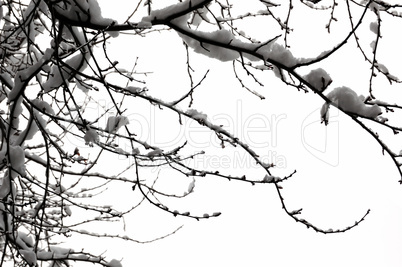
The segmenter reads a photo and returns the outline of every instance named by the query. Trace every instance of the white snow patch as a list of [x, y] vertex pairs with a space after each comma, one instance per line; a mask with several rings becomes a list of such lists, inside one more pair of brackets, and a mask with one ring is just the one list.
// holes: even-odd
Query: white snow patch
[[31, 140], [36, 133], [38, 132], [39, 128], [37, 124], [38, 122], [42, 128], [45, 129], [47, 122], [43, 118], [41, 114], [46, 113], [50, 115], [55, 115], [55, 113], [51, 106], [46, 102], [39, 99], [33, 99], [31, 101], [34, 107], [32, 116], [33, 115], [36, 119], [37, 120], [33, 120], [33, 118], [30, 118], [31, 121], [28, 124], [26, 128], [19, 136], [16, 143], [18, 144], [22, 144], [25, 140]]
[[370, 25], [370, 29], [373, 33], [378, 34], [378, 23], [376, 22], [371, 22]]
[[50, 249], [54, 254], [55, 259], [57, 257], [67, 257], [70, 253], [74, 252], [74, 250], [69, 248], [63, 248], [55, 246], [50, 246]]
[[23, 232], [19, 231], [18, 234], [18, 238], [20, 238], [25, 243], [29, 246], [32, 247], [34, 246], [34, 241], [31, 235], [29, 235]]
[[185, 11], [189, 9], [189, 8], [202, 2], [204, 0], [186, 0], [184, 1], [176, 4], [170, 5], [164, 8], [156, 10], [151, 11], [150, 15], [145, 17], [140, 20], [145, 24], [150, 22], [156, 19], [161, 20], [165, 20], [169, 18], [170, 17]]
[[32, 104], [39, 110], [45, 113], [52, 115], [56, 114], [55, 113], [52, 107], [45, 101], [38, 99], [34, 99], [30, 101], [32, 102]]
[[186, 115], [187, 114], [194, 119], [196, 119], [198, 121], [202, 121], [206, 122], [207, 120], [207, 115], [203, 113], [198, 111], [195, 109], [189, 109], [186, 111]]
[[266, 174], [263, 179], [263, 182], [271, 183], [273, 182], [277, 182], [281, 180], [281, 178], [279, 177], [274, 176]]
[[90, 23], [103, 26], [108, 26], [115, 22], [114, 20], [107, 18], [103, 18], [101, 14], [101, 9], [97, 0], [89, 0], [81, 1], [69, 0], [65, 0], [62, 4], [56, 5], [52, 5], [58, 13], [74, 21], [90, 22]]
[[8, 87], [8, 85], [12, 87], [14, 86], [14, 83], [12, 79], [11, 75], [5, 72], [4, 73], [0, 73], [1, 79], [4, 80], [7, 85]]
[[48, 251], [39, 251], [41, 252], [37, 252], [37, 258], [41, 260], [49, 260], [53, 258], [53, 254], [55, 253]]
[[152, 20], [152, 18], [148, 16], [149, 17], [143, 17], [141, 21], [137, 24], [137, 27], [143, 29], [148, 29], [152, 27], [151, 18]]
[[145, 89], [138, 87], [132, 86], [128, 86], [126, 89], [127, 91], [136, 94], [134, 93], [139, 93], [143, 91]]
[[299, 61], [299, 59], [295, 58], [291, 52], [291, 51], [287, 49], [282, 45], [275, 42], [274, 43], [270, 43], [260, 48], [257, 52], [258, 52], [264, 56], [264, 60], [267, 61], [272, 60], [277, 62], [287, 67], [290, 67], [296, 65]]
[[115, 152], [121, 155], [128, 154], [126, 151], [119, 147], [117, 147], [113, 150], [115, 150]]
[[385, 65], [378, 63], [375, 64], [376, 66], [382, 73], [387, 74], [389, 73], [388, 69]]
[[17, 98], [21, 96], [23, 91], [25, 90], [26, 86], [29, 81], [29, 79], [33, 77], [35, 73], [39, 71], [45, 63], [46, 62], [50, 59], [53, 53], [53, 49], [47, 49], [42, 57], [38, 62], [31, 66], [23, 70], [17, 72], [17, 73], [14, 80], [14, 85], [8, 96], [8, 101], [9, 103], [16, 100]]
[[15, 198], [16, 189], [14, 183], [13, 183], [8, 175], [8, 171], [7, 170], [4, 174], [3, 178], [0, 181], [1, 181], [0, 190], [0, 198], [3, 199], [8, 196], [10, 196], [10, 195]]
[[[205, 55], [209, 57], [217, 59], [221, 61], [232, 61], [240, 56], [239, 52], [223, 47], [218, 46], [206, 43], [203, 43], [195, 39], [183, 34], [178, 34], [186, 43], [189, 47], [193, 48], [195, 52]], [[234, 41], [235, 39], [234, 35], [228, 30], [223, 29], [212, 32], [202, 32], [190, 31], [197, 35], [201, 39], [205, 39], [212, 42], [218, 42], [222, 44], [227, 45]]]
[[0, 152], [0, 162], [4, 162], [4, 161], [10, 164], [12, 169], [13, 169], [12, 173], [12, 177], [16, 177], [17, 173], [23, 176], [27, 175], [26, 174], [25, 169], [25, 154], [23, 149], [19, 146], [15, 146], [9, 145], [9, 149], [7, 152], [7, 145], [3, 145], [3, 149]]
[[326, 103], [321, 107], [320, 113], [321, 117], [321, 122], [325, 122], [323, 123], [328, 124], [329, 116], [329, 105], [330, 104]]
[[107, 124], [105, 128], [105, 131], [109, 133], [114, 133], [118, 131], [121, 127], [126, 125], [129, 124], [129, 121], [127, 117], [123, 116], [112, 116], [108, 118]]
[[36, 254], [31, 250], [19, 250], [20, 253], [26, 261], [30, 266], [35, 266], [37, 262]]
[[154, 149], [154, 150], [149, 152], [148, 154], [147, 152], [147, 156], [152, 157], [162, 155], [163, 151], [162, 149], [158, 148]]
[[191, 193], [194, 191], [195, 184], [195, 180], [193, 179], [190, 183], [188, 187], [188, 191], [186, 192]]
[[113, 259], [107, 263], [106, 266], [111, 267], [122, 267], [122, 266], [121, 262], [115, 259]]
[[86, 145], [93, 146], [93, 143], [97, 143], [99, 140], [99, 136], [95, 129], [89, 129], [84, 136], [84, 140]]
[[72, 214], [72, 212], [69, 206], [63, 206], [63, 208], [65, 212], [67, 215], [67, 216], [71, 216]]
[[328, 73], [323, 69], [322, 68], [318, 68], [313, 70], [309, 73], [303, 77], [307, 82], [313, 86], [316, 90], [321, 91], [325, 90], [329, 85], [332, 81], [332, 80]]
[[56, 89], [65, 83], [66, 85], [70, 84], [68, 82], [72, 77], [75, 73], [81, 71], [86, 68], [87, 64], [82, 53], [80, 53], [67, 60], [65, 63], [72, 68], [64, 67], [57, 65], [53, 65], [50, 72], [49, 79], [42, 85], [45, 93], [46, 93], [54, 89]]
[[377, 104], [371, 105], [367, 105], [363, 102], [364, 98], [363, 96], [358, 96], [355, 91], [347, 87], [337, 87], [326, 96], [337, 106], [346, 112], [351, 112], [363, 117], [374, 118], [381, 114], [382, 112], [380, 108]]

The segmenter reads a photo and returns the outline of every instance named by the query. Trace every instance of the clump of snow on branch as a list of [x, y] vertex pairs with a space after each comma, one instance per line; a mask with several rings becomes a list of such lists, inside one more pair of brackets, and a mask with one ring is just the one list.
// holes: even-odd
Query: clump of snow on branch
[[87, 64], [83, 54], [79, 53], [64, 63], [70, 67], [60, 67], [60, 65], [54, 65], [51, 69], [49, 79], [43, 84], [43, 88], [45, 93], [49, 92], [54, 89], [56, 89], [65, 83], [68, 85], [68, 82], [77, 71], [81, 71], [86, 68]]
[[258, 53], [262, 54], [264, 56], [264, 60], [267, 61], [272, 60], [287, 67], [295, 66], [298, 62], [299, 64], [299, 59], [294, 57], [290, 50], [285, 48], [284, 46], [278, 43], [274, 42], [261, 47], [258, 51]]
[[195, 185], [195, 180], [193, 179], [188, 186], [188, 191], [186, 192], [191, 193], [194, 191]]
[[[338, 87], [334, 89], [334, 90], [327, 94], [328, 99], [336, 106], [340, 108], [344, 111], [353, 113], [363, 117], [371, 118], [375, 118], [382, 113], [381, 108], [377, 104], [371, 105], [366, 105], [364, 102], [364, 96], [358, 96], [355, 91], [347, 87], [343, 86], [344, 87]], [[321, 113], [322, 119], [326, 122], [328, 118], [328, 114], [329, 104], [325, 103], [321, 109]]]
[[79, 75], [75, 75], [75, 79], [76, 83], [75, 83], [78, 89], [80, 89], [83, 93], [88, 94], [89, 90], [93, 89], [92, 88], [91, 86], [86, 84]]
[[[209, 32], [196, 31], [189, 28], [187, 26], [190, 15], [185, 13], [189, 7], [192, 7], [203, 2], [203, 0], [189, 0], [157, 10], [153, 10], [149, 16], [143, 17], [141, 21], [137, 24], [137, 27], [142, 28], [147, 28], [151, 27], [153, 21], [162, 20], [167, 20], [172, 19], [171, 22], [180, 27], [185, 28], [186, 33], [178, 33], [180, 37], [184, 40], [184, 42], [196, 52], [221, 61], [231, 61], [237, 59], [241, 54], [240, 50], [245, 47], [252, 49], [256, 48], [253, 44], [245, 43], [235, 38], [235, 37], [231, 31], [224, 29], [220, 29], [215, 31]], [[258, 59], [246, 53], [245, 56], [251, 60], [256, 60]]]
[[122, 267], [122, 266], [121, 262], [115, 259], [113, 259], [107, 263], [106, 266], [111, 267]]
[[109, 133], [113, 133], [117, 132], [120, 128], [130, 123], [127, 117], [123, 116], [112, 116], [108, 118], [107, 124], [105, 130], [105, 131]]
[[110, 25], [116, 21], [107, 18], [103, 18], [101, 14], [101, 10], [97, 0], [88, 0], [80, 1], [68, 0], [63, 2], [63, 4], [53, 5], [57, 13], [66, 17], [73, 21], [85, 22], [89, 22], [96, 25], [106, 26]]
[[321, 118], [321, 122], [324, 122], [326, 126], [327, 125], [329, 120], [329, 105], [330, 104], [326, 103], [321, 107], [320, 114]]
[[19, 251], [26, 261], [30, 266], [35, 266], [37, 261], [36, 254], [31, 250], [19, 250]]
[[65, 248], [54, 246], [50, 246], [50, 250], [53, 255], [54, 258], [58, 258], [67, 257], [72, 253], [74, 252], [74, 250], [70, 248]]
[[[185, 27], [186, 33], [178, 33], [185, 43], [196, 52], [221, 61], [231, 61], [236, 59], [241, 55], [243, 48], [248, 48], [252, 50], [259, 48], [258, 52], [264, 57], [264, 60], [271, 60], [288, 67], [293, 66], [300, 61], [292, 55], [291, 51], [285, 48], [284, 46], [274, 42], [260, 47], [257, 44], [245, 43], [235, 38], [235, 37], [231, 31], [225, 29], [221, 29], [211, 32], [204, 32], [192, 30], [186, 26], [189, 18], [188, 14], [183, 14], [181, 13], [190, 7], [202, 2], [201, 0], [189, 0], [158, 10], [152, 11], [150, 15], [142, 18], [141, 22], [136, 26], [141, 27], [152, 27], [152, 21], [159, 20], [167, 20], [170, 18], [174, 18], [171, 22], [180, 27]], [[257, 60], [257, 58], [246, 53], [245, 56], [251, 60]], [[173, 15], [182, 15], [177, 17]]]
[[93, 146], [93, 143], [97, 143], [99, 140], [99, 136], [95, 129], [89, 129], [84, 136], [84, 140], [86, 145]]
[[207, 16], [208, 11], [209, 10], [205, 7], [202, 8], [197, 10], [197, 13], [196, 11], [191, 19], [191, 25], [197, 27], [203, 22], [201, 21], [205, 21], [209, 22], [210, 21]]
[[200, 122], [206, 122], [207, 120], [207, 115], [195, 109], [188, 109], [185, 113], [194, 119]]
[[170, 5], [164, 8], [156, 10], [152, 10], [149, 16], [147, 16], [143, 17], [139, 24], [136, 26], [141, 27], [148, 27], [152, 26], [151, 22], [155, 20], [166, 20], [171, 17], [181, 13], [185, 12], [191, 7], [199, 4], [203, 2], [205, 0], [187, 0], [176, 4]]
[[308, 83], [316, 89], [316, 90], [321, 91], [325, 90], [332, 82], [332, 80], [328, 73], [323, 69], [322, 68], [318, 68], [313, 70], [309, 73], [303, 77]]
[[[6, 171], [4, 176], [0, 181], [1, 181], [0, 190], [0, 196], [2, 200], [8, 196], [13, 196], [15, 199], [16, 193], [16, 189], [15, 185], [8, 176], [8, 171], [7, 173]], [[5, 229], [4, 226], [3, 228], [0, 220], [0, 229]]]
[[133, 86], [129, 86], [125, 89], [129, 92], [132, 93], [136, 94], [134, 93], [139, 93], [144, 91], [146, 89], [142, 88]]
[[18, 233], [17, 237], [23, 241], [27, 246], [32, 247], [34, 246], [34, 240], [32, 235], [25, 233], [22, 231], [18, 231]]
[[[42, 84], [43, 89], [45, 93], [49, 92], [54, 89], [56, 89], [62, 85], [68, 85], [70, 81], [75, 75], [77, 79], [81, 78], [76, 74], [82, 71], [87, 67], [87, 63], [91, 57], [91, 53], [89, 53], [87, 46], [83, 46], [76, 55], [73, 55], [62, 64], [54, 64], [51, 68], [47, 65], [43, 66], [43, 70], [49, 73], [49, 77], [47, 81]], [[83, 32], [77, 28], [73, 27], [72, 29], [63, 29], [63, 35], [64, 39], [75, 42], [80, 46], [87, 42]], [[58, 45], [72, 45], [67, 42], [63, 42]], [[52, 46], [56, 46], [56, 45], [53, 39]]]
[[147, 16], [148, 17], [143, 17], [141, 21], [136, 25], [138, 29], [139, 28], [143, 28], [143, 29], [147, 28], [151, 28], [152, 26], [151, 17]]
[[276, 176], [269, 175], [265, 175], [263, 179], [263, 182], [270, 183], [277, 182], [281, 180], [281, 178]]
[[55, 115], [55, 113], [52, 107], [45, 101], [38, 99], [34, 99], [31, 101], [34, 107], [38, 110], [44, 113], [50, 114], [51, 115]]
[[22, 144], [25, 140], [31, 140], [38, 131], [39, 129], [37, 124], [39, 123], [40, 127], [43, 129], [45, 129], [47, 123], [44, 118], [43, 120], [42, 113], [45, 113], [51, 115], [55, 115], [55, 113], [52, 107], [45, 101], [43, 101], [39, 99], [32, 99], [31, 102], [34, 108], [33, 108], [30, 121], [27, 126], [25, 130], [23, 130], [21, 134], [19, 136], [16, 143], [18, 144]]
[[382, 73], [387, 74], [389, 73], [388, 68], [384, 65], [379, 63], [375, 63], [375, 65]]
[[371, 22], [370, 25], [370, 29], [373, 33], [378, 34], [378, 23], [376, 22]]
[[42, 57], [38, 62], [31, 66], [23, 70], [17, 72], [14, 85], [10, 92], [8, 96], [8, 101], [9, 103], [16, 100], [22, 93], [26, 86], [25, 81], [27, 80], [42, 68], [42, 65], [49, 61], [53, 53], [53, 49], [47, 49]]
[[188, 36], [183, 34], [179, 34], [180, 36], [185, 42], [189, 47], [193, 48], [195, 52], [205, 55], [209, 57], [217, 59], [221, 61], [232, 61], [240, 56], [239, 52], [223, 47], [217, 46], [199, 41], [201, 39], [205, 39], [211, 41], [229, 45], [235, 38], [233, 34], [230, 31], [223, 29], [212, 32], [197, 32], [197, 39]]
[[7, 151], [7, 145], [3, 145], [3, 147], [1, 151], [0, 152], [0, 162], [7, 162], [11, 167], [13, 171], [12, 172], [12, 177], [14, 178], [17, 174], [21, 174], [22, 176], [26, 176], [25, 169], [25, 157], [24, 150], [19, 146], [17, 146], [9, 145], [9, 149]]
[[72, 212], [69, 206], [65, 205], [64, 204], [63, 209], [65, 212], [67, 216], [71, 216], [72, 214]]
[[151, 158], [156, 157], [154, 156], [159, 156], [163, 154], [163, 150], [159, 148], [155, 148], [155, 149], [147, 153], [147, 156]]

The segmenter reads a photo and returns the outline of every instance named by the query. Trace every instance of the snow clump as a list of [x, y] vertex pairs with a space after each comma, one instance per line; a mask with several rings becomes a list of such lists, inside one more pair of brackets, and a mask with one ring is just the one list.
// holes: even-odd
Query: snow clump
[[163, 154], [163, 150], [159, 148], [155, 148], [155, 149], [151, 151], [148, 153], [147, 152], [147, 156], [153, 158], [151, 157], [158, 156], [159, 156]]
[[[343, 110], [343, 111], [348, 112], [354, 113], [360, 116], [368, 118], [375, 118], [381, 114], [382, 112], [380, 108], [377, 104], [371, 105], [366, 105], [364, 102], [364, 96], [358, 96], [355, 91], [347, 87], [343, 86], [344, 87], [338, 87], [334, 89], [334, 90], [327, 94], [328, 99], [336, 106]], [[321, 114], [323, 121], [327, 122], [329, 105], [328, 103], [325, 103], [321, 110]]]
[[146, 16], [142, 18], [141, 22], [137, 25], [138, 27], [145, 26], [152, 26], [152, 21], [157, 19], [158, 20], [166, 20], [178, 14], [180, 14], [187, 11], [189, 7], [191, 7], [199, 4], [203, 2], [203, 0], [187, 0], [176, 4], [170, 5], [161, 9], [156, 10], [152, 10], [149, 16]]
[[38, 99], [31, 100], [31, 101], [34, 107], [40, 111], [51, 115], [55, 115], [55, 113], [52, 107], [45, 101]]
[[20, 253], [29, 265], [30, 266], [36, 266], [37, 261], [36, 254], [31, 250], [19, 250]]
[[264, 60], [267, 61], [272, 60], [277, 62], [287, 67], [290, 67], [296, 65], [299, 61], [299, 59], [295, 58], [289, 49], [287, 49], [282, 45], [278, 43], [274, 42], [261, 47], [257, 52], [261, 53], [264, 57]]
[[194, 191], [195, 184], [195, 180], [193, 179], [188, 186], [188, 191], [186, 192], [191, 193]]
[[106, 266], [111, 267], [122, 267], [122, 266], [121, 262], [115, 259], [113, 259], [107, 263]]
[[97, 143], [99, 141], [99, 137], [97, 131], [93, 129], [89, 129], [84, 136], [84, 140], [86, 145], [93, 146], [93, 143]]
[[70, 79], [76, 74], [73, 70], [80, 71], [84, 70], [88, 64], [81, 52], [65, 62], [66, 65], [70, 66], [70, 68], [66, 67], [61, 67], [57, 64], [52, 66], [50, 73], [49, 78], [42, 86], [45, 93], [52, 91], [54, 89], [56, 89], [64, 84], [68, 85]]
[[[196, 39], [183, 34], [178, 34], [185, 42], [189, 47], [193, 48], [196, 53], [202, 54], [212, 58], [214, 58], [224, 62], [227, 61], [231, 61], [236, 59], [240, 56], [239, 52], [223, 47], [212, 45], [207, 43], [203, 43]], [[211, 32], [197, 32], [199, 39], [205, 39], [224, 44], [228, 44], [232, 43], [235, 39], [234, 35], [230, 31], [223, 29]]]
[[93, 0], [77, 1], [68, 0], [63, 2], [64, 4], [55, 5], [51, 6], [55, 8], [56, 12], [68, 18], [73, 21], [89, 22], [96, 25], [108, 26], [115, 22], [114, 20], [107, 18], [103, 18], [101, 14], [101, 9], [97, 0]]
[[318, 68], [313, 70], [309, 73], [303, 77], [307, 82], [317, 90], [321, 92], [325, 90], [332, 82], [332, 80], [328, 73], [323, 69], [322, 68]]
[[33, 115], [36, 119], [37, 120], [33, 120], [33, 118], [30, 118], [30, 121], [27, 126], [22, 132], [19, 136], [16, 143], [17, 144], [21, 145], [24, 141], [31, 140], [39, 130], [38, 124], [43, 129], [45, 129], [47, 124], [46, 120], [42, 117], [42, 113], [46, 113], [50, 115], [55, 115], [55, 113], [52, 107], [45, 101], [38, 99], [32, 99], [31, 102], [34, 108], [33, 109]]
[[187, 114], [194, 119], [200, 122], [206, 122], [207, 120], [207, 115], [195, 109], [189, 109], [186, 111], [186, 115]]
[[374, 34], [378, 34], [378, 23], [376, 22], [371, 22], [370, 25], [370, 29]]
[[26, 175], [25, 168], [25, 154], [23, 148], [19, 146], [14, 146], [10, 145], [8, 150], [7, 152], [7, 147], [5, 144], [0, 152], [0, 162], [6, 162], [10, 164], [12, 169], [13, 169], [12, 173], [12, 177], [15, 178], [17, 174], [16, 173], [16, 172], [21, 175], [24, 176]]
[[108, 118], [107, 124], [105, 130], [106, 132], [111, 133], [116, 133], [121, 127], [126, 125], [129, 124], [129, 121], [127, 117], [123, 116], [112, 116]]

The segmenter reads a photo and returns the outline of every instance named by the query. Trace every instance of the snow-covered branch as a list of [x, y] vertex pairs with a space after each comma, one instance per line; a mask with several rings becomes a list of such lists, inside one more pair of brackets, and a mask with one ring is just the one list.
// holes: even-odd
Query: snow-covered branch
[[[402, 131], [398, 115], [402, 112], [402, 105], [393, 96], [389, 97], [378, 84], [379, 79], [386, 79], [391, 89], [399, 87], [398, 68], [389, 66], [382, 52], [387, 49], [385, 39], [387, 24], [400, 23], [402, 6], [381, 1], [325, 1], [256, 1], [255, 6], [243, 6], [237, 1], [187, 0], [156, 8], [158, 3], [139, 1], [133, 10], [127, 11], [127, 19], [102, 17], [102, 1], [50, 0], [0, 1], [0, 53], [1, 57], [0, 92], [0, 245], [3, 252], [0, 267], [8, 260], [15, 265], [39, 266], [43, 262], [63, 265], [70, 261], [85, 262], [102, 266], [121, 266], [120, 262], [91, 252], [54, 246], [76, 235], [92, 238], [116, 239], [145, 242], [121, 233], [92, 231], [92, 226], [101, 223], [126, 229], [126, 219], [142, 206], [173, 219], [219, 220], [222, 211], [201, 207], [194, 211], [183, 203], [198, 191], [197, 182], [208, 177], [211, 181], [224, 180], [258, 186], [272, 186], [285, 215], [320, 233], [337, 233], [351, 230], [367, 218], [369, 211], [352, 223], [337, 229], [325, 229], [300, 216], [305, 207], [290, 208], [283, 196], [288, 182], [301, 173], [290, 166], [284, 171], [278, 170], [275, 162], [267, 161], [260, 150], [202, 109], [198, 94], [210, 86], [211, 69], [198, 62], [200, 56], [214, 60], [231, 71], [238, 85], [262, 100], [267, 99], [267, 79], [277, 79], [282, 85], [301, 91], [299, 103], [303, 106], [305, 93], [312, 92], [321, 102], [321, 119], [324, 127], [332, 122], [330, 115], [336, 108], [367, 133], [390, 157], [402, 177], [401, 148], [386, 139], [382, 131], [396, 135]], [[183, 69], [171, 63], [184, 83], [170, 79], [174, 86], [154, 83], [153, 70], [145, 69], [143, 61], [156, 67], [164, 58], [140, 61], [150, 48], [137, 46], [142, 40], [156, 38], [168, 37], [183, 44]], [[357, 43], [355, 51], [364, 62], [355, 68], [367, 68], [367, 80], [360, 82], [360, 88], [350, 85], [332, 73], [325, 61], [340, 57], [352, 39]], [[157, 142], [143, 133], [160, 131], [163, 135], [174, 129], [188, 129], [192, 122], [218, 141], [218, 148], [211, 151], [192, 146], [190, 136], [171, 144]], [[351, 27], [341, 27], [341, 33], [328, 43], [331, 47], [315, 46], [314, 34], [302, 41], [294, 37], [298, 27], [298, 16], [305, 16], [305, 12], [325, 14], [323, 29], [330, 38], [340, 22]], [[196, 159], [234, 150], [255, 165], [258, 175], [246, 169], [197, 166]], [[147, 117], [146, 107], [164, 113], [170, 126], [161, 128], [154, 117]], [[132, 46], [120, 59], [109, 47], [120, 39]], [[182, 228], [178, 226], [160, 232], [151, 242], [168, 237]], [[177, 51], [165, 48], [163, 39], [155, 45], [167, 55]], [[309, 42], [312, 51], [296, 50], [298, 43]], [[219, 99], [223, 106], [226, 100], [217, 94], [207, 97]], [[341, 9], [346, 15], [342, 22], [336, 16]], [[132, 54], [136, 56], [131, 65], [124, 63]], [[169, 93], [161, 98], [157, 92], [162, 91]], [[346, 57], [342, 64], [354, 64]], [[362, 37], [367, 32], [371, 42]], [[114, 191], [118, 198], [107, 195]]]

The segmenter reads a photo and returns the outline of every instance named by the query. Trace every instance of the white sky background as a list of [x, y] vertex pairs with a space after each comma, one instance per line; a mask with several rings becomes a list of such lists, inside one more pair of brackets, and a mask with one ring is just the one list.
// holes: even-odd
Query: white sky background
[[[371, 137], [349, 119], [332, 109], [330, 123], [327, 127], [320, 123], [319, 109], [324, 102], [312, 93], [304, 94], [284, 85], [270, 72], [263, 78], [264, 88], [248, 83], [267, 99], [261, 100], [239, 86], [231, 70], [231, 63], [225, 63], [193, 54], [193, 67], [202, 75], [208, 67], [210, 73], [204, 85], [195, 91], [194, 108], [207, 114], [212, 122], [225, 123], [225, 118], [230, 118], [234, 133], [260, 147], [256, 150], [280, 166], [274, 175], [286, 175], [297, 169], [297, 174], [283, 185], [283, 193], [289, 209], [304, 208], [301, 217], [324, 229], [345, 227], [360, 219], [369, 208], [372, 212], [361, 225], [347, 233], [326, 235], [319, 234], [294, 221], [283, 212], [273, 185], [254, 186], [244, 183], [213, 178], [197, 179], [195, 194], [174, 204], [195, 213], [222, 211], [221, 217], [199, 221], [182, 218], [175, 218], [147, 205], [139, 208], [126, 222], [127, 233], [140, 240], [148, 240], [163, 234], [185, 223], [184, 228], [171, 237], [149, 244], [138, 244], [111, 240], [97, 241], [84, 246], [93, 246], [117, 259], [123, 259], [123, 266], [291, 266], [298, 264], [302, 266], [400, 266], [402, 259], [402, 194], [397, 171], [388, 156], [382, 156], [380, 148]], [[150, 95], [173, 100], [188, 89], [188, 78], [182, 75], [185, 71], [185, 52], [177, 35], [172, 33], [154, 34], [142, 39], [121, 36], [113, 41], [108, 54], [123, 64], [132, 63], [138, 55], [138, 71], [152, 71], [147, 81]], [[142, 125], [144, 138], [153, 128], [155, 133], [151, 141], [173, 145], [187, 137], [190, 143], [196, 146], [196, 142], [209, 141], [213, 134], [204, 130], [200, 134], [196, 123], [187, 125], [185, 132], [179, 132], [177, 118], [149, 107], [137, 107], [140, 113], [153, 118], [153, 123]], [[362, 57], [356, 51], [343, 48], [339, 56], [329, 60], [323, 65], [334, 80], [331, 89], [344, 85], [366, 95], [368, 66], [361, 65]], [[321, 33], [325, 33], [324, 24], [316, 23], [316, 18], [299, 16], [291, 24], [296, 30], [288, 38], [296, 56], [314, 56], [321, 52], [321, 47], [332, 48], [330, 35], [319, 36], [315, 27], [320, 26]], [[263, 175], [252, 166], [246, 169], [243, 162], [232, 161], [235, 151], [226, 148], [221, 155], [196, 162], [208, 166], [218, 164], [227, 174], [233, 167], [225, 166], [227, 162], [238, 167], [234, 172], [243, 171], [253, 175]], [[102, 7], [104, 17], [116, 18], [116, 12], [123, 20], [132, 9], [126, 3], [135, 1], [114, 0], [112, 6]], [[393, 54], [383, 54], [391, 73], [402, 79], [401, 71], [390, 64], [399, 62]], [[349, 28], [339, 22], [333, 24], [334, 40], [341, 40]], [[126, 197], [120, 192], [109, 192], [111, 198], [126, 202]], [[269, 26], [253, 25], [259, 31], [269, 32]], [[374, 39], [374, 35], [367, 28], [367, 40]], [[398, 47], [398, 42], [393, 40], [386, 43]], [[354, 42], [349, 41], [348, 48], [355, 48]], [[390, 36], [397, 33], [392, 31], [383, 35]], [[209, 148], [199, 144], [198, 150]]]

